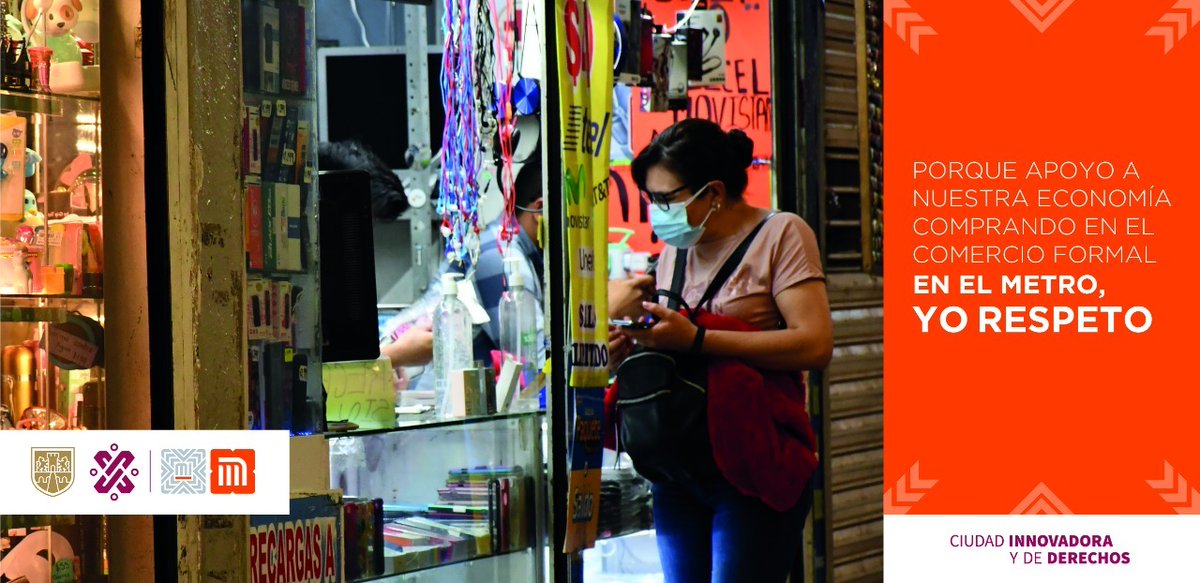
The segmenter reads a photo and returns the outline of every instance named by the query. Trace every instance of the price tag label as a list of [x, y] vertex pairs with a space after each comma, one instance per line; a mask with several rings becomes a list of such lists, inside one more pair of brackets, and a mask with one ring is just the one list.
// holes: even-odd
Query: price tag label
[[284, 361], [287, 363], [292, 363], [294, 360], [294, 349], [290, 348], [286, 348], [284, 352]]
[[276, 102], [276, 115], [280, 117], [285, 117], [287, 114], [287, 102], [281, 99]]
[[282, 164], [286, 166], [290, 166], [295, 164], [296, 160], [296, 154], [295, 150], [291, 149], [285, 149], [282, 156]]
[[310, 184], [313, 182], [313, 178], [314, 172], [312, 166], [306, 166], [304, 172], [304, 184]]
[[273, 117], [274, 109], [271, 105], [269, 101], [264, 101], [263, 105], [261, 109], [261, 117], [268, 119]]

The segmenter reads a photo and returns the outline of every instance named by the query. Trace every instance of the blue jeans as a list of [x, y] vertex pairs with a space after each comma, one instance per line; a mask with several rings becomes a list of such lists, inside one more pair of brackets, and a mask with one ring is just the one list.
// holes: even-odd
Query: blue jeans
[[812, 503], [812, 492], [810, 487], [794, 508], [784, 512], [775, 511], [757, 498], [744, 496], [722, 477], [709, 482], [689, 484], [664, 483], [653, 485], [654, 518], [660, 557], [667, 583], [785, 583], [801, 551], [804, 523]]

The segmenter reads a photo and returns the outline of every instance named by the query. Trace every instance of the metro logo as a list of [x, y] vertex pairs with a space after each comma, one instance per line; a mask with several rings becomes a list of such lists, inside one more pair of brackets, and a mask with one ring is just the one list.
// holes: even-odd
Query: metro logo
[[243, 450], [215, 449], [210, 451], [211, 483], [211, 494], [253, 494], [255, 490], [255, 450]]

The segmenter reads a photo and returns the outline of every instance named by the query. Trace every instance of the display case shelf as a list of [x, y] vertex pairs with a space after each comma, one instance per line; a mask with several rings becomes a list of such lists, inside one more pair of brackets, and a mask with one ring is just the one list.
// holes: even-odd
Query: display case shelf
[[44, 301], [55, 304], [61, 304], [73, 302], [90, 302], [95, 303], [104, 301], [103, 296], [75, 295], [18, 294], [0, 293], [0, 305], [6, 305], [12, 303]]
[[32, 115], [44, 115], [60, 117], [67, 111], [73, 108], [78, 109], [91, 107], [98, 110], [100, 105], [100, 96], [27, 92], [7, 90], [0, 90], [0, 108], [7, 112], [14, 112]]
[[543, 416], [544, 411], [535, 411], [479, 416], [440, 420], [425, 420], [403, 421], [399, 422], [397, 427], [384, 429], [357, 430], [342, 432], [331, 432], [324, 434], [331, 439], [345, 437], [361, 437], [401, 432], [460, 427], [508, 420]]
[[[383, 574], [368, 572], [369, 578], [350, 576], [346, 580], [410, 581], [398, 577], [420, 572], [441, 575], [444, 569], [482, 559], [510, 555], [523, 573], [534, 573], [538, 567], [533, 549], [541, 548], [545, 537], [541, 516], [544, 482], [540, 447], [543, 421], [539, 411], [443, 421], [387, 430], [360, 431], [329, 435], [331, 487], [343, 489], [347, 500], [376, 500], [384, 535]], [[503, 568], [481, 566], [487, 574], [502, 573]], [[537, 580], [526, 577], [500, 580]]]

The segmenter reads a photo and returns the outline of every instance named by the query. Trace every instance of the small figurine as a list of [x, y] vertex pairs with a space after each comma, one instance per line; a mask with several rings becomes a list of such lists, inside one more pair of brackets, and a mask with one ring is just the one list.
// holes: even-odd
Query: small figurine
[[50, 86], [55, 91], [74, 91], [83, 86], [82, 55], [78, 42], [73, 32], [84, 8], [81, 0], [25, 0], [22, 11], [27, 47], [44, 47], [53, 51], [50, 61], [54, 64], [50, 69]]
[[[24, 192], [24, 200], [21, 224], [27, 225], [33, 227], [41, 227], [45, 225], [44, 215], [38, 210], [36, 197], [33, 192], [26, 189]], [[35, 151], [31, 149], [26, 149], [25, 157], [25, 178], [31, 178], [36, 174], [37, 166], [42, 160], [41, 156]]]
[[34, 150], [26, 148], [25, 153], [25, 178], [32, 178], [36, 172], [37, 166], [42, 160], [41, 156]]
[[24, 196], [24, 206], [21, 224], [33, 227], [43, 227], [45, 223], [44, 215], [38, 209], [36, 197], [33, 192], [25, 189]]

